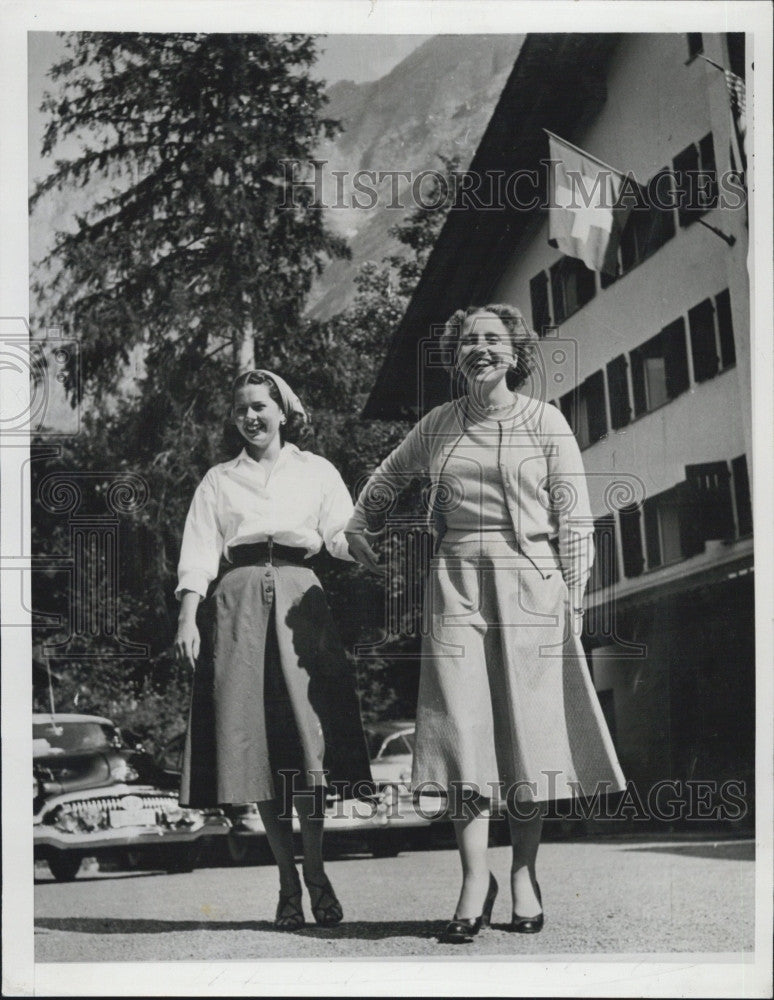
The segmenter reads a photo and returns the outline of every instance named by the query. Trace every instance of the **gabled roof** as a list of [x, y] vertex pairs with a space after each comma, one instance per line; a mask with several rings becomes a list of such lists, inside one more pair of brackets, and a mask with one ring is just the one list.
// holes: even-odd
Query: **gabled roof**
[[[457, 308], [484, 303], [514, 249], [530, 227], [541, 219], [541, 210], [520, 210], [508, 206], [494, 211], [466, 208], [451, 210], [409, 304], [389, 346], [388, 353], [363, 411], [365, 418], [388, 419], [416, 415], [449, 398], [449, 376], [441, 370], [420, 370], [418, 345]], [[544, 127], [574, 142], [605, 102], [607, 70], [611, 56], [622, 38], [619, 34], [556, 34], [528, 34], [468, 171], [476, 175], [501, 170], [507, 177], [519, 170], [538, 170], [538, 198], [545, 201], [545, 172], [538, 167], [548, 150]]]

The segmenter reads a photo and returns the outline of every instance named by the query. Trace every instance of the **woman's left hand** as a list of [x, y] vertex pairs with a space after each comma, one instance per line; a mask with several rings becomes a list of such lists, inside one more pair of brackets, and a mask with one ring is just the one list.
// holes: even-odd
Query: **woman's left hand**
[[386, 572], [385, 567], [379, 563], [377, 555], [367, 540], [364, 534], [360, 532], [345, 532], [345, 537], [348, 544], [350, 553], [356, 561], [370, 571], [380, 576], [384, 576]]

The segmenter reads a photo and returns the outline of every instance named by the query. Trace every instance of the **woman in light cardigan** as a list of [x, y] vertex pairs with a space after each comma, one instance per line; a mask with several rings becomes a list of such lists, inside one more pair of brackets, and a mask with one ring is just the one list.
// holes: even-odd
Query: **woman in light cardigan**
[[454, 916], [442, 935], [443, 942], [465, 943], [489, 923], [498, 885], [487, 864], [488, 821], [492, 799], [506, 800], [512, 845], [511, 929], [524, 934], [540, 931], [544, 919], [535, 866], [542, 828], [542, 806], [547, 800], [623, 789], [625, 783], [588, 671], [579, 637], [583, 596], [593, 556], [592, 524], [581, 454], [561, 411], [518, 391], [529, 377], [536, 358], [535, 339], [517, 308], [495, 305], [458, 311], [447, 322], [442, 342], [467, 388], [464, 397], [431, 410], [374, 472], [358, 499], [346, 533], [353, 556], [372, 571], [382, 570], [365, 534], [369, 507], [390, 490], [399, 490], [412, 475], [430, 474], [433, 486], [432, 518], [437, 545], [426, 587], [430, 631], [423, 639], [413, 776], [415, 787], [429, 781], [446, 790], [462, 864], [463, 883]]

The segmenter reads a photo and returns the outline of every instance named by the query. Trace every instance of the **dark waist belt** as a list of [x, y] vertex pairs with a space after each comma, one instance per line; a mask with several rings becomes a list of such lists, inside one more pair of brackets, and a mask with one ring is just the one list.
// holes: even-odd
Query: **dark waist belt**
[[271, 542], [238, 545], [231, 548], [229, 554], [229, 562], [234, 566], [258, 565], [267, 563], [281, 565], [285, 564], [302, 565], [309, 565], [305, 548], [287, 546]]

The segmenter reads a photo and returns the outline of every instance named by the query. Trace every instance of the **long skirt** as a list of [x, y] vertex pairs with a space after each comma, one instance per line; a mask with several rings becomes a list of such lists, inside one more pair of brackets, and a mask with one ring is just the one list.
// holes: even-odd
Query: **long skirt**
[[253, 803], [277, 798], [289, 802], [291, 792], [324, 785], [344, 797], [367, 796], [372, 787], [369, 761], [353, 676], [318, 578], [308, 566], [273, 564], [235, 566], [221, 576], [211, 597], [200, 606], [201, 653], [196, 667], [184, 754], [180, 802], [193, 807]]
[[626, 785], [590, 675], [583, 648], [571, 625], [567, 588], [554, 555], [540, 568], [522, 554], [512, 533], [487, 532], [475, 538], [445, 539], [432, 563], [426, 591], [429, 633], [424, 640], [419, 689], [413, 780], [415, 788], [428, 781], [448, 790], [454, 783], [474, 788], [487, 799], [538, 801], [619, 791]]

